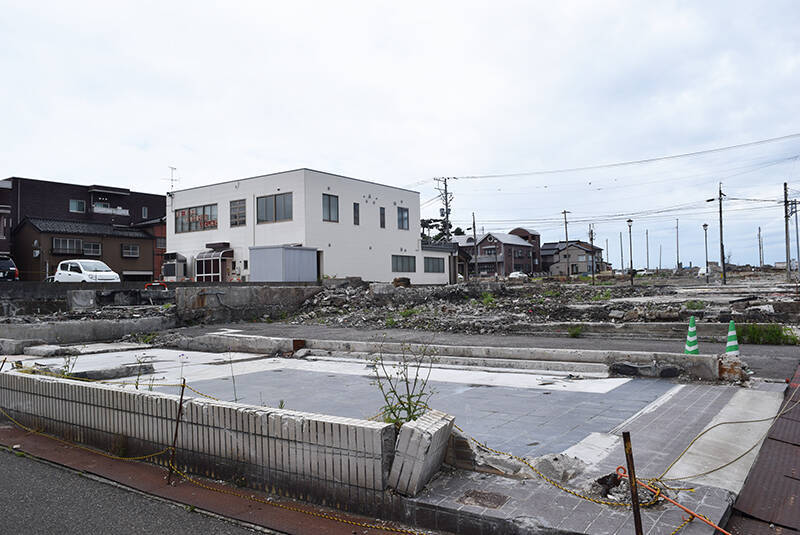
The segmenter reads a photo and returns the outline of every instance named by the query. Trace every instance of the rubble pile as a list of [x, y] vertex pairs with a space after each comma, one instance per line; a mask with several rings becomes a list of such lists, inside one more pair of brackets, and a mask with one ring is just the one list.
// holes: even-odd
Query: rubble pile
[[516, 285], [501, 283], [483, 283], [433, 287], [397, 288], [390, 284], [352, 285], [329, 287], [304, 303], [299, 312], [286, 321], [295, 324], [317, 324], [361, 328], [383, 328], [390, 327], [472, 333], [523, 333], [530, 325], [549, 322], [614, 321], [678, 321], [682, 316], [682, 306], [650, 303], [645, 299], [634, 302], [619, 300], [675, 294], [675, 290], [669, 287], [649, 286], [613, 286], [551, 283]]
[[175, 305], [163, 305], [119, 306], [104, 306], [95, 310], [80, 312], [63, 311], [46, 314], [30, 314], [10, 316], [0, 316], [0, 324], [25, 324], [74, 320], [101, 320], [129, 319], [147, 317], [163, 317], [175, 315]]

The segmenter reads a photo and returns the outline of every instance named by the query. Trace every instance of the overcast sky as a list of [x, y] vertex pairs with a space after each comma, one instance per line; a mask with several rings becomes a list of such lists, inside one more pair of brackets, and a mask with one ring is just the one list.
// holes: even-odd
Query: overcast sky
[[[307, 167], [419, 190], [423, 204], [435, 195], [431, 177], [501, 174], [580, 167], [693, 152], [800, 133], [800, 6], [796, 1], [646, 2], [300, 2], [0, 2], [0, 176], [21, 176], [88, 184], [99, 183], [164, 194], [170, 166], [176, 166], [181, 188], [300, 167]], [[574, 172], [452, 181], [454, 221], [464, 227], [475, 211], [479, 229], [506, 231], [520, 223], [540, 231], [545, 242], [564, 238], [561, 210], [570, 210], [570, 238], [587, 238], [588, 221], [595, 221], [597, 240], [617, 266], [620, 261], [619, 231], [625, 231], [625, 260], [628, 264], [627, 217], [633, 218], [634, 263], [646, 265], [644, 229], [650, 230], [650, 267], [657, 266], [660, 244], [665, 268], [676, 264], [675, 218], [680, 218], [680, 257], [685, 264], [703, 262], [702, 222], [708, 221], [710, 259], [719, 259], [719, 229], [714, 204], [702, 202], [715, 196], [719, 180], [729, 198], [780, 199], [784, 180], [800, 195], [800, 136], [772, 143], [655, 163]], [[734, 263], [757, 263], [757, 226], [764, 230], [767, 263], [784, 256], [782, 207], [775, 203], [730, 200], [725, 221], [726, 246]], [[437, 215], [437, 203], [424, 204], [423, 215]]]

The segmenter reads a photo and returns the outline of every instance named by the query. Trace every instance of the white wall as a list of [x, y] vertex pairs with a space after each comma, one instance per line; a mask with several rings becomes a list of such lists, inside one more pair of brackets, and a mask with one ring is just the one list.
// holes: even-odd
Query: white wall
[[[174, 192], [172, 200], [168, 199], [167, 236], [167, 251], [180, 253], [187, 257], [193, 274], [193, 258], [211, 242], [230, 242], [237, 265], [249, 255], [249, 246], [274, 245], [293, 243], [316, 248], [323, 252], [323, 274], [333, 277], [358, 276], [371, 281], [391, 281], [394, 277], [408, 276], [414, 284], [443, 284], [448, 282], [448, 273], [424, 273], [424, 256], [448, 256], [420, 249], [420, 205], [418, 192], [306, 169], [217, 184]], [[213, 203], [218, 203], [218, 229], [175, 234], [174, 210]], [[289, 222], [255, 224], [255, 198], [260, 195], [293, 192], [293, 220]], [[231, 228], [229, 222], [229, 201], [247, 198], [247, 226]], [[327, 222], [322, 219], [322, 193], [339, 196], [339, 222]], [[416, 256], [416, 273], [392, 273], [392, 255]], [[409, 208], [409, 230], [398, 230], [397, 206]], [[353, 225], [353, 205], [357, 201], [360, 206], [360, 225]], [[379, 207], [386, 208], [386, 228], [379, 228]]]

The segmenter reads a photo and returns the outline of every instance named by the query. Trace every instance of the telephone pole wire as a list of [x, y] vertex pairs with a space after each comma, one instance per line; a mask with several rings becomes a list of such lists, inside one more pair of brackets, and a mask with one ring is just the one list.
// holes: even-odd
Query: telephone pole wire
[[791, 281], [791, 261], [789, 229], [789, 217], [788, 183], [784, 181], [784, 207], [785, 229], [785, 243], [786, 265], [786, 273], [787, 281]]

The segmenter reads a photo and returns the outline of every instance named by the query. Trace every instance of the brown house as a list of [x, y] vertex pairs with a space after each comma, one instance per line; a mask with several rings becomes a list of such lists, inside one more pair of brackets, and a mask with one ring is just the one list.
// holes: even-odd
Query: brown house
[[567, 242], [563, 241], [543, 244], [541, 249], [543, 268], [552, 275], [584, 275], [591, 274], [593, 269], [595, 273], [605, 271], [609, 265], [603, 261], [602, 254], [603, 249], [579, 240], [571, 240]]
[[124, 280], [152, 280], [154, 273], [153, 261], [155, 238], [143, 230], [101, 223], [91, 223], [33, 218], [26, 218], [15, 230], [14, 258], [22, 280], [40, 281], [53, 274], [58, 264], [63, 260], [84, 258], [102, 260]]

